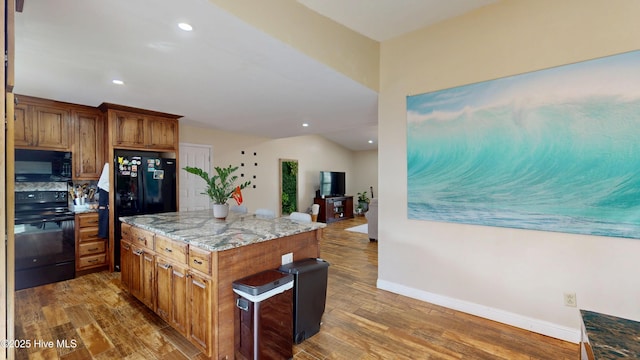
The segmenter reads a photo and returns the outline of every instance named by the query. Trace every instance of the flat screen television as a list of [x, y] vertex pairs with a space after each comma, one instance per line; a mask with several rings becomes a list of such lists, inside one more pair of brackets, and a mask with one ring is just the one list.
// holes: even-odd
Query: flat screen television
[[346, 177], [345, 172], [321, 171], [320, 174], [320, 194], [322, 197], [341, 196], [345, 195], [346, 186], [345, 179]]

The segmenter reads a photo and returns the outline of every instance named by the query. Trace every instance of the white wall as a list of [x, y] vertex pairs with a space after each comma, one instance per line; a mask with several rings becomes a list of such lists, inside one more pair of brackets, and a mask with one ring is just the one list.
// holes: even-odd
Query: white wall
[[504, 1], [452, 20], [382, 43], [379, 109], [379, 287], [483, 316], [556, 337], [578, 342], [579, 309], [563, 306], [563, 292], [576, 292], [579, 307], [640, 321], [640, 278], [636, 264], [640, 256], [640, 240], [614, 238], [411, 220], [407, 220], [406, 155], [406, 96], [498, 78], [633, 50], [640, 48], [640, 0], [522, 0]]
[[347, 184], [347, 192], [355, 194], [358, 174], [354, 152], [321, 137], [313, 135], [279, 139], [272, 139], [206, 129], [180, 124], [180, 142], [212, 145], [212, 166], [224, 166], [246, 164], [236, 174], [245, 173], [244, 179], [251, 180], [256, 189], [251, 187], [242, 191], [244, 203], [250, 211], [260, 208], [270, 208], [278, 214], [280, 209], [279, 192], [279, 159], [291, 159], [298, 160], [299, 171], [298, 206], [299, 211], [306, 211], [313, 203], [315, 192], [319, 187], [319, 172], [325, 170], [346, 172]]
[[378, 184], [378, 150], [371, 150], [369, 151], [358, 151], [354, 153], [354, 164], [353, 166], [355, 182], [353, 190], [349, 193], [355, 196], [360, 192], [366, 191], [369, 197], [371, 197], [370, 191], [370, 187], [373, 187], [374, 194], [377, 198]]

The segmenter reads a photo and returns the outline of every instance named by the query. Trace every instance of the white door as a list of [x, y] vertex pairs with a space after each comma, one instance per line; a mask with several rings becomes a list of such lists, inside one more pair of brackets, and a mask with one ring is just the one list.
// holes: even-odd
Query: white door
[[190, 144], [182, 144], [181, 142], [179, 151], [180, 153], [179, 187], [180, 201], [179, 211], [188, 211], [210, 209], [210, 201], [208, 196], [203, 194], [206, 188], [205, 181], [198, 176], [188, 173], [182, 169], [184, 166], [198, 167], [210, 174], [211, 159], [210, 161], [211, 146]]

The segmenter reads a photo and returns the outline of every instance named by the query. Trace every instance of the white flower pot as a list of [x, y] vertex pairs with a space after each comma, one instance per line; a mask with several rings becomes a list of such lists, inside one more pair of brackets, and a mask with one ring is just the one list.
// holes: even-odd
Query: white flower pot
[[212, 205], [213, 213], [214, 218], [225, 220], [227, 216], [229, 211], [229, 207], [226, 203], [224, 204], [214, 204]]

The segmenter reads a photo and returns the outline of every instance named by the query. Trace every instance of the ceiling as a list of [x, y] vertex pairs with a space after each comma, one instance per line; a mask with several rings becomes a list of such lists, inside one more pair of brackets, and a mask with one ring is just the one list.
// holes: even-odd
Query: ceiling
[[[16, 14], [15, 93], [93, 106], [106, 102], [182, 115], [182, 123], [270, 138], [317, 134], [355, 151], [377, 149], [377, 93], [331, 68], [252, 27], [207, 0], [57, 0], [26, 0], [22, 13]], [[469, 11], [495, 1], [488, 0], [297, 0], [311, 9], [375, 40], [381, 41]], [[193, 31], [186, 32], [176, 27], [180, 21], [193, 24]], [[124, 85], [113, 85], [112, 79], [124, 80]]]

